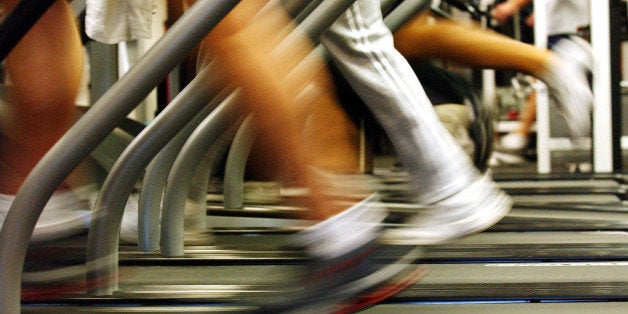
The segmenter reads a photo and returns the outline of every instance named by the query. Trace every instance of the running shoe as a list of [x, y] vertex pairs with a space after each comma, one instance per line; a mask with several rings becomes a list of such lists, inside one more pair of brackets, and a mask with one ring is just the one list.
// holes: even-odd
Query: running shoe
[[[55, 240], [79, 234], [87, 231], [91, 217], [90, 205], [87, 197], [94, 187], [89, 186], [78, 189], [66, 191], [61, 191], [54, 193], [44, 208], [36, 225], [30, 241], [34, 243]], [[6, 216], [15, 197], [12, 195], [0, 194], [0, 225], [2, 225]]]
[[383, 229], [383, 221], [387, 214], [375, 194], [343, 212], [296, 234], [296, 242], [302, 245], [308, 257], [303, 277], [299, 279], [295, 288], [283, 293], [275, 300], [259, 307], [259, 313], [279, 312], [302, 313], [327, 313], [354, 308], [359, 308], [395, 293], [399, 287], [406, 287], [410, 281], [417, 280], [424, 271], [422, 267], [418, 272], [414, 262], [420, 257], [420, 250], [417, 246], [389, 245], [381, 243], [379, 239]]
[[382, 238], [389, 242], [411, 245], [431, 245], [443, 243], [480, 232], [490, 227], [499, 221], [510, 211], [512, 204], [510, 197], [500, 190], [490, 177], [490, 173], [485, 173], [474, 182], [461, 191], [440, 201], [428, 206], [410, 218], [398, 228], [393, 228], [387, 231]]
[[553, 45], [551, 49], [564, 60], [570, 64], [578, 67], [582, 71], [586, 73], [588, 72], [592, 72], [594, 61], [592, 48], [589, 42], [582, 38], [574, 35], [560, 40]]
[[[94, 195], [97, 195], [98, 191], [96, 185], [90, 185], [67, 191], [61, 191], [54, 193], [42, 211], [34, 230], [31, 240], [32, 243], [57, 240], [84, 233], [88, 231], [90, 225]], [[138, 208], [137, 204], [138, 195], [132, 194], [127, 203], [121, 229], [121, 235], [120, 239], [132, 243], [137, 243]], [[12, 203], [15, 197], [12, 195], [0, 194], [0, 226], [2, 225]]]
[[499, 149], [504, 151], [513, 152], [521, 152], [528, 146], [528, 141], [527, 137], [522, 134], [518, 133], [508, 133], [500, 139], [499, 145]]
[[494, 151], [491, 156], [489, 163], [491, 166], [518, 165], [525, 163], [527, 161], [520, 154], [510, 153], [505, 153], [498, 151]]
[[583, 61], [575, 62], [569, 61], [570, 56], [565, 56], [565, 45], [559, 50], [563, 41], [567, 44], [568, 40], [562, 40], [557, 44], [558, 54], [564, 54], [560, 58], [556, 58], [551, 61], [540, 77], [548, 86], [550, 97], [554, 99], [559, 109], [559, 114], [565, 119], [570, 135], [573, 139], [577, 139], [590, 136], [591, 130], [593, 104], [594, 100], [587, 76], [587, 71], [583, 69]]

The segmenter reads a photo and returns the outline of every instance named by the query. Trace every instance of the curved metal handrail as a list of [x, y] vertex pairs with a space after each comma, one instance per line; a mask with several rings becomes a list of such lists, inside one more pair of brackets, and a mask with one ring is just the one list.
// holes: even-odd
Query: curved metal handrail
[[[213, 100], [206, 106], [168, 143], [150, 163], [146, 169], [141, 188], [138, 207], [139, 216], [138, 227], [138, 249], [145, 252], [151, 252], [159, 249], [160, 233], [159, 228], [162, 199], [167, 180], [168, 175], [173, 164], [188, 138], [198, 126], [225, 98], [227, 91], [215, 96]], [[208, 66], [207, 73], [212, 73], [211, 62]]]
[[207, 67], [192, 81], [148, 127], [137, 136], [119, 158], [106, 179], [94, 206], [90, 230], [88, 235], [87, 258], [89, 269], [87, 276], [88, 284], [98, 282], [106, 282], [88, 292], [95, 295], [109, 295], [116, 289], [117, 273], [118, 266], [117, 259], [119, 230], [126, 203], [136, 184], [143, 173], [145, 168], [160, 150], [166, 144], [191, 120], [208, 104], [217, 93], [212, 87], [220, 86]]
[[231, 95], [200, 124], [191, 137], [191, 141], [186, 142], [172, 168], [164, 194], [161, 224], [161, 253], [165, 256], [178, 256], [183, 255], [184, 233], [184, 208], [190, 185], [190, 178], [194, 177], [194, 173], [211, 146], [219, 137], [227, 129], [240, 117], [242, 113], [238, 105], [238, 91]]
[[135, 107], [197, 44], [239, 1], [231, 0], [217, 0], [215, 1], [199, 1], [158, 41], [134, 67], [105, 93], [79, 121], [56, 143], [31, 172], [18, 192], [5, 220], [0, 235], [0, 313], [16, 313], [20, 312], [21, 275], [28, 244], [36, 223], [45, 205], [56, 189], [70, 173]]

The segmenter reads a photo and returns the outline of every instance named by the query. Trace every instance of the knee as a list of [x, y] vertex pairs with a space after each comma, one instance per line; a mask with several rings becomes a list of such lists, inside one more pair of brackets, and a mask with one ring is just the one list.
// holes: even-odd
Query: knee
[[[11, 86], [12, 100], [20, 105], [43, 105], [58, 103], [73, 103], [77, 94], [82, 75], [83, 53], [77, 29], [66, 3], [58, 0], [50, 9], [33, 27], [11, 52], [5, 61], [6, 69]], [[3, 1], [2, 5], [9, 4]]]

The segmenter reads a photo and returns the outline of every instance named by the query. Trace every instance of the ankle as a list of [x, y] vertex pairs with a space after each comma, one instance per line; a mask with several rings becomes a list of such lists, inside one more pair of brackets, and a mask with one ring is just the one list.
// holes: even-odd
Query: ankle
[[310, 187], [312, 200], [315, 210], [310, 214], [319, 220], [324, 220], [345, 211], [350, 207], [355, 205], [370, 197], [373, 193], [373, 185], [372, 178], [363, 174], [330, 172], [313, 167], [310, 167], [310, 171], [313, 181]]
[[380, 225], [386, 216], [386, 211], [375, 203], [378, 200], [376, 194], [359, 202], [339, 213], [323, 221], [319, 222], [306, 230], [300, 233], [300, 244], [307, 246], [311, 256], [325, 256], [328, 258], [334, 258], [363, 245], [378, 236], [381, 229]]
[[544, 64], [539, 70], [534, 73], [537, 78], [541, 80], [546, 84], [550, 84], [550, 82], [556, 74], [557, 70], [565, 65], [559, 56], [554, 55], [550, 55], [547, 60]]

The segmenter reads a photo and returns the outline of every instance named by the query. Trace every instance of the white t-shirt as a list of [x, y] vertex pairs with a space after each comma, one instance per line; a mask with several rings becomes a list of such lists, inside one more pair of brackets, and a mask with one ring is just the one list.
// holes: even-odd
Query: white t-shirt
[[136, 38], [151, 38], [151, 29], [152, 15], [154, 8], [153, 0], [87, 0], [86, 13], [86, 32], [89, 37], [97, 41], [109, 44], [112, 44]]
[[575, 33], [578, 27], [585, 26], [590, 24], [589, 0], [546, 0], [548, 19], [548, 26], [547, 30], [549, 35], [566, 34], [571, 34]]

